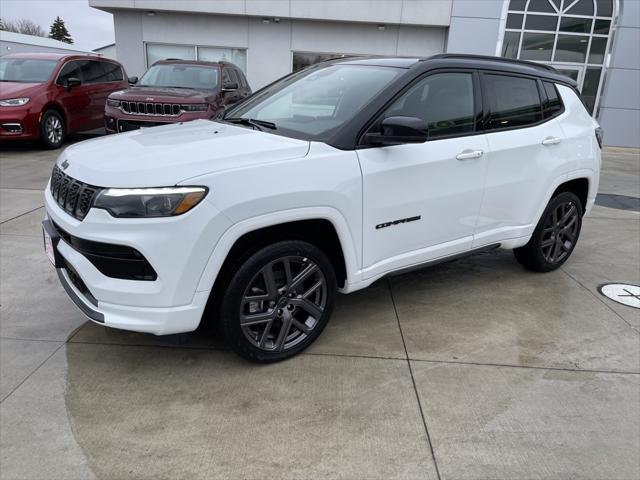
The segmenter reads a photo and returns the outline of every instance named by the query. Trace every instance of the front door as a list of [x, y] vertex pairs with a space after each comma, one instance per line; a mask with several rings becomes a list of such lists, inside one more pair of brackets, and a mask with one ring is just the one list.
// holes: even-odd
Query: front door
[[372, 128], [376, 129], [382, 118], [393, 116], [421, 117], [427, 124], [429, 140], [424, 143], [358, 149], [358, 153], [363, 176], [363, 263], [365, 279], [396, 269], [468, 250], [471, 246], [482, 197], [487, 155], [487, 142], [484, 135], [476, 133], [476, 114], [480, 110], [476, 75], [471, 72], [443, 72], [430, 75], [419, 80], [395, 101]]

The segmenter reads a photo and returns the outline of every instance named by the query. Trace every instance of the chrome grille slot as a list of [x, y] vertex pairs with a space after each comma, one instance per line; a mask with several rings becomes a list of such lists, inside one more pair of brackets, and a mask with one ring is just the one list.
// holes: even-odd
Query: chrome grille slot
[[99, 190], [99, 188], [74, 179], [66, 174], [56, 165], [53, 170], [50, 183], [50, 190], [53, 197], [57, 204], [76, 219], [81, 220], [86, 216], [90, 209], [94, 199]]
[[128, 114], [143, 115], [178, 116], [183, 113], [181, 104], [156, 103], [129, 101], [123, 100], [120, 107], [121, 111]]

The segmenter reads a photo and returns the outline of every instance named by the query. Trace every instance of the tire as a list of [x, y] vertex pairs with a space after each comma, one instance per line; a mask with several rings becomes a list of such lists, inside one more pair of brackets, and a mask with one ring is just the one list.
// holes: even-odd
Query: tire
[[61, 147], [66, 137], [66, 128], [64, 120], [58, 112], [54, 110], [47, 110], [42, 117], [40, 125], [40, 136], [43, 146], [47, 149], [56, 149]]
[[337, 286], [336, 275], [331, 262], [319, 248], [306, 242], [289, 240], [274, 243], [260, 249], [239, 263], [232, 272], [220, 309], [221, 329], [226, 342], [237, 354], [253, 362], [268, 363], [283, 360], [299, 353], [315, 341], [327, 324], [333, 310]]
[[530, 270], [538, 272], [548, 272], [557, 269], [567, 261], [576, 245], [580, 234], [582, 221], [583, 211], [579, 198], [573, 192], [561, 192], [552, 198], [543, 213], [529, 242], [522, 247], [514, 249], [514, 254], [518, 262]]

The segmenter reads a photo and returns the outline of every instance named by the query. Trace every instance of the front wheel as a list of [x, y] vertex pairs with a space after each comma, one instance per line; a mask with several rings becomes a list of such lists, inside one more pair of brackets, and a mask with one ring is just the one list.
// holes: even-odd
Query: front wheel
[[302, 241], [282, 241], [270, 245], [257, 251], [246, 259], [233, 273], [221, 307], [221, 324], [225, 339], [235, 352], [248, 360], [265, 363], [286, 359], [300, 352], [316, 340], [326, 325], [333, 309], [337, 285], [335, 272], [331, 262], [318, 247]]
[[54, 110], [48, 110], [43, 115], [41, 121], [41, 140], [45, 148], [50, 149], [56, 149], [60, 147], [64, 141], [65, 137], [65, 125], [62, 116]]
[[547, 272], [557, 269], [568, 259], [575, 247], [580, 233], [583, 213], [581, 202], [575, 194], [570, 192], [561, 192], [551, 199], [529, 241], [525, 246], [515, 249], [514, 253], [517, 260], [528, 269], [540, 272]]

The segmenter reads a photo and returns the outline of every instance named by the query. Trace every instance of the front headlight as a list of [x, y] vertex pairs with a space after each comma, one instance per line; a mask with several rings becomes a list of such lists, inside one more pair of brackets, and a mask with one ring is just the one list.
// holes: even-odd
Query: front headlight
[[112, 99], [107, 99], [107, 105], [111, 107], [118, 108], [121, 106], [121, 101]]
[[0, 100], [0, 106], [10, 107], [13, 106], [20, 106], [24, 105], [29, 102], [30, 99], [26, 97], [22, 97], [24, 98], [16, 98], [10, 99]]
[[114, 217], [133, 218], [166, 217], [180, 215], [192, 209], [204, 198], [208, 190], [206, 187], [165, 187], [161, 188], [141, 188], [131, 189], [109, 188], [100, 192], [94, 202], [93, 207], [105, 209]]
[[204, 103], [205, 104], [185, 104], [181, 105], [181, 109], [185, 111], [186, 112], [194, 112], [207, 111], [208, 109], [208, 104]]

